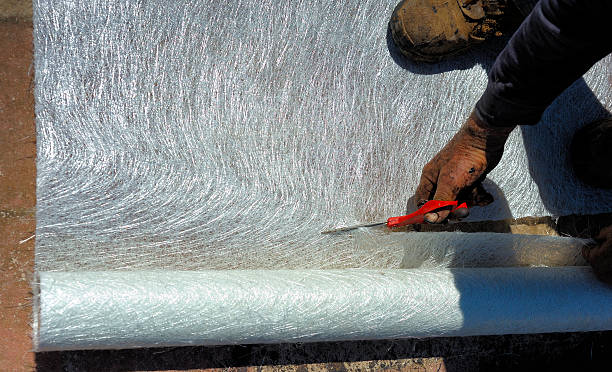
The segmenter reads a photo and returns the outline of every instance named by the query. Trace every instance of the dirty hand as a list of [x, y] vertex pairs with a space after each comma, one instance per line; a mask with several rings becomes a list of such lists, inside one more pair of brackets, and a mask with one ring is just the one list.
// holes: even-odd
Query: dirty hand
[[600, 280], [609, 284], [612, 284], [612, 224], [600, 231], [599, 235], [594, 238], [598, 245], [592, 246], [587, 246], [583, 248], [582, 253], [583, 256], [592, 267], [595, 274]]
[[[458, 200], [465, 201], [470, 205], [487, 205], [493, 201], [492, 196], [485, 191], [481, 184], [485, 177], [499, 162], [502, 156], [505, 143], [514, 127], [490, 127], [480, 121], [473, 112], [460, 129], [450, 141], [423, 169], [419, 185], [416, 190], [414, 199], [419, 203], [424, 200]], [[425, 218], [427, 222], [436, 223], [444, 221], [449, 215], [449, 211], [439, 211], [441, 212], [427, 214]]]

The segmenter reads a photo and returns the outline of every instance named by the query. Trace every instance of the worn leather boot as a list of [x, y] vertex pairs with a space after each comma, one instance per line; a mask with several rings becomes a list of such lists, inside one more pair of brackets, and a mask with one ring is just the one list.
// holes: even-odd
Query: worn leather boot
[[499, 36], [510, 29], [516, 28], [522, 18], [514, 8], [508, 6], [508, 0], [403, 0], [396, 7], [389, 22], [389, 27], [393, 40], [400, 51], [407, 57], [413, 60], [433, 63], [462, 52], [472, 46], [492, 37]]
[[591, 186], [602, 188], [612, 188], [612, 118], [607, 118], [590, 123], [578, 130], [575, 134], [572, 141], [570, 149], [570, 158], [572, 166], [577, 177], [585, 183]]

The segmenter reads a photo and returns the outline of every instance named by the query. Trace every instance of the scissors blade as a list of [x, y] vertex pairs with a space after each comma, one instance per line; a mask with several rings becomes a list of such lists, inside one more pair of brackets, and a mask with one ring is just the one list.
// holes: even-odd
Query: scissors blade
[[380, 222], [364, 224], [350, 226], [337, 228], [329, 230], [323, 231], [322, 230], [321, 234], [328, 234], [338, 232], [348, 231], [363, 227], [371, 227], [380, 225], [387, 224], [387, 221], [383, 221], [385, 222]]

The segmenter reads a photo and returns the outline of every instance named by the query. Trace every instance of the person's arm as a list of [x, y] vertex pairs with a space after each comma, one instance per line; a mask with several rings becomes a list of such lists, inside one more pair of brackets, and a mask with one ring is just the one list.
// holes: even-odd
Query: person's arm
[[609, 17], [612, 12], [612, 0], [541, 0], [523, 22], [504, 49], [497, 58], [490, 72], [488, 85], [483, 95], [476, 105], [475, 112], [481, 121], [492, 126], [507, 126], [529, 124], [536, 124], [544, 111], [560, 93], [581, 76], [596, 62], [612, 51], [612, 24]]
[[[520, 124], [534, 124], [538, 122], [543, 112], [558, 95], [585, 72], [598, 60], [610, 52], [612, 46], [610, 22], [606, 19], [611, 14], [612, 0], [541, 0], [512, 37], [508, 44], [497, 58], [490, 72], [488, 86], [469, 118], [449, 143], [424, 167], [419, 185], [415, 193], [415, 201], [430, 199], [456, 200], [460, 193], [472, 199], [483, 199], [477, 186], [498, 163], [501, 158], [505, 141], [514, 127]], [[449, 216], [447, 210], [427, 217], [428, 221], [434, 223], [441, 222]]]

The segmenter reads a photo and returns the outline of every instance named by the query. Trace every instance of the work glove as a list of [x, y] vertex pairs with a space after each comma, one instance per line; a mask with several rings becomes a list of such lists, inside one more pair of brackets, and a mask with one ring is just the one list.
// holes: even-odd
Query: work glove
[[[468, 206], [483, 206], [492, 202], [493, 198], [481, 185], [487, 174], [498, 164], [501, 159], [506, 141], [514, 127], [491, 127], [479, 120], [473, 111], [466, 121], [455, 135], [433, 159], [427, 163], [423, 169], [419, 185], [412, 200], [420, 203], [425, 200], [457, 200], [467, 202]], [[430, 223], [440, 223], [449, 217], [450, 210], [443, 210], [436, 213], [425, 214], [425, 220]], [[409, 209], [415, 207], [408, 205]]]
[[582, 255], [592, 267], [595, 274], [600, 280], [609, 284], [612, 284], [612, 224], [602, 229], [599, 234], [595, 238], [597, 245], [585, 246], [582, 251]]

